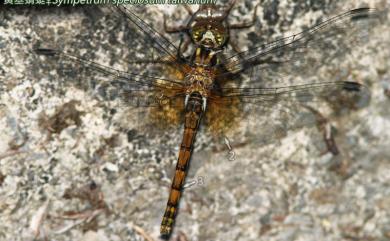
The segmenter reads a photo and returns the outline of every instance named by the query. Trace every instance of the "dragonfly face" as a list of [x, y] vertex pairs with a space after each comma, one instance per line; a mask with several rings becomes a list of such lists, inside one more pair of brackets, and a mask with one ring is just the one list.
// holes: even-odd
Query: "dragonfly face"
[[221, 49], [227, 42], [229, 34], [228, 31], [228, 27], [225, 20], [227, 15], [225, 10], [219, 9], [212, 5], [204, 5], [206, 6], [201, 6], [191, 19], [189, 25], [189, 30], [191, 38], [196, 45], [200, 45], [206, 47], [210, 49]]

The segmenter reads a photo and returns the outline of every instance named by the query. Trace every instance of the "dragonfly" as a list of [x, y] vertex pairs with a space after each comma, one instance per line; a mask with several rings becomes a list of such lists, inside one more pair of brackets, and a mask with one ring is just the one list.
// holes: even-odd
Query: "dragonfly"
[[[235, 128], [243, 118], [259, 115], [266, 115], [271, 110], [288, 108], [292, 104], [297, 105], [310, 103], [315, 104], [340, 96], [349, 100], [357, 100], [368, 94], [368, 90], [363, 84], [350, 81], [316, 81], [311, 75], [327, 62], [339, 56], [337, 48], [344, 47], [348, 49], [365, 41], [369, 36], [369, 30], [378, 23], [380, 16], [377, 10], [369, 8], [360, 8], [351, 10], [319, 23], [299, 33], [264, 44], [260, 44], [245, 51], [231, 54], [225, 54], [228, 45], [232, 43], [229, 32], [230, 27], [240, 29], [253, 24], [229, 25], [228, 17], [235, 0], [227, 8], [211, 5], [202, 6], [194, 13], [188, 10], [192, 17], [187, 25], [176, 28], [171, 28], [169, 32], [187, 33], [191, 42], [183, 44], [182, 38], [178, 47], [135, 13], [136, 9], [124, 6], [110, 7], [110, 18], [114, 15], [127, 20], [147, 41], [153, 48], [153, 55], [139, 53], [142, 49], [135, 49], [134, 59], [140, 54], [141, 60], [124, 60], [125, 64], [139, 66], [136, 73], [102, 64], [57, 48], [36, 47], [35, 52], [40, 55], [49, 56], [96, 73], [104, 79], [94, 86], [95, 91], [105, 98], [110, 100], [119, 97], [123, 105], [148, 109], [149, 117], [157, 119], [159, 123], [172, 123], [176, 125], [181, 121], [185, 123], [176, 167], [167, 204], [161, 225], [160, 232], [162, 237], [169, 238], [172, 232], [190, 161], [193, 154], [196, 137], [201, 124], [214, 134], [219, 135]], [[270, 138], [277, 135], [277, 131], [271, 128], [263, 133]], [[187, 45], [193, 45], [193, 50], [189, 55], [185, 56]], [[280, 115], [294, 115], [294, 111], [280, 111]], [[249, 128], [256, 128], [256, 122]]]

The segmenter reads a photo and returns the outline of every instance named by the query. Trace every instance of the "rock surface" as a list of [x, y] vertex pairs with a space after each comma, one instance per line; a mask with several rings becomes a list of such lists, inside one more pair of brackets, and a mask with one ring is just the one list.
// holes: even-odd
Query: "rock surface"
[[[146, 121], [143, 108], [121, 108], [116, 101], [104, 101], [89, 88], [100, 79], [87, 69], [35, 55], [32, 51], [33, 47], [42, 46], [63, 48], [87, 59], [123, 69], [132, 57], [151, 57], [151, 51], [127, 24], [106, 16], [110, 11], [102, 7], [92, 6], [81, 8], [6, 8], [0, 10], [0, 148], [0, 240], [159, 240], [159, 227], [167, 199], [181, 138], [182, 126], [177, 125], [165, 131], [143, 128]], [[232, 150], [227, 147], [225, 137], [214, 138], [202, 129], [198, 136], [188, 179], [196, 184], [185, 189], [172, 240], [347, 240], [390, 240], [390, 52], [390, 21], [385, 21], [371, 30], [367, 43], [346, 53], [340, 50], [344, 58], [332, 60], [326, 70], [314, 73], [321, 81], [331, 76], [336, 80], [357, 81], [369, 87], [371, 98], [360, 108], [338, 111], [330, 104], [321, 107], [320, 111], [336, 129], [336, 142], [340, 155], [333, 155], [326, 151], [322, 130], [313, 125], [291, 129], [279, 138], [270, 138], [266, 135], [253, 139], [248, 137], [266, 132], [273, 121], [272, 116], [263, 116], [243, 124], [250, 133], [226, 136]], [[282, 36], [284, 32], [293, 33], [347, 10], [367, 5], [388, 11], [390, 3], [385, 1], [305, 1], [267, 0], [263, 1], [239, 1], [231, 16], [232, 22], [249, 19], [256, 3], [261, 2], [255, 28], [231, 32], [231, 39], [244, 50], [250, 46]], [[169, 6], [133, 7], [134, 10], [157, 29], [162, 30], [162, 13], [169, 14], [169, 22], [180, 23], [186, 13], [183, 7]], [[142, 65], [130, 70], [144, 73], [147, 69]], [[177, 35], [168, 35], [175, 44], [179, 43]], [[303, 124], [314, 115], [304, 115]]]

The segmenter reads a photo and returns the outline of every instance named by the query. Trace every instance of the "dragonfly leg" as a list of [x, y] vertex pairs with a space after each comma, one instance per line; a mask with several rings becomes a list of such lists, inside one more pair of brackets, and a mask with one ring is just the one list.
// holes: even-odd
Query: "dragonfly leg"
[[225, 9], [224, 14], [225, 17], [227, 17], [234, 6], [236, 2], [236, 0], [232, 0], [232, 2], [231, 0], [229, 6]]
[[[232, 30], [249, 28], [253, 26], [256, 22], [257, 16], [257, 11], [259, 4], [255, 6], [255, 9], [253, 15], [252, 20], [248, 22], [239, 23], [235, 24], [228, 24], [229, 28], [230, 29]], [[228, 41], [230, 42], [228, 43], [236, 53], [240, 53], [241, 51], [237, 44], [232, 41]], [[231, 9], [235, 3], [235, 1], [233, 1], [228, 11], [230, 12]]]
[[167, 19], [168, 17], [165, 13], [164, 15], [164, 30], [165, 32], [170, 34], [171, 33], [179, 33], [186, 32], [188, 30], [187, 26], [179, 25], [181, 26], [173, 26], [175, 27], [169, 26], [167, 23]]
[[[164, 14], [164, 31], [169, 34], [176, 33], [181, 33], [181, 39], [177, 54], [179, 58], [181, 58], [183, 53], [184, 53], [187, 51], [188, 47], [191, 42], [191, 40], [187, 39], [184, 41], [184, 45], [183, 43], [184, 33], [188, 32], [188, 30], [187, 26], [180, 26], [174, 27], [168, 26], [167, 21], [167, 15]], [[188, 5], [187, 7], [189, 8]]]
[[146, 59], [148, 60], [143, 60], [129, 61], [125, 61], [129, 64], [161, 64], [170, 65], [174, 65], [175, 63], [174, 61], [159, 59], [154, 59], [156, 60], [150, 59]]
[[192, 41], [188, 38], [186, 38], [183, 42], [184, 36], [184, 34], [181, 34], [181, 38], [180, 43], [178, 48], [178, 52], [177, 54], [179, 58], [182, 58], [182, 56], [188, 49], [188, 47], [191, 42]]
[[237, 54], [241, 52], [240, 48], [239, 48], [235, 42], [231, 41], [230, 40], [228, 44], [232, 47], [233, 51], [237, 53]]
[[257, 10], [259, 5], [258, 3], [255, 7], [255, 8], [251, 21], [247, 22], [240, 23], [234, 24], [229, 24], [229, 29], [234, 29], [234, 30], [238, 29], [242, 29], [249, 28], [255, 25], [257, 17]]
[[186, 39], [183, 44], [181, 48], [180, 47], [180, 52], [183, 54], [187, 51], [189, 46], [191, 42], [191, 40], [187, 38]]
[[185, 9], [188, 13], [188, 14], [192, 16], [193, 14], [194, 16], [194, 13], [190, 7], [190, 6], [186, 4], [184, 5], [183, 5]]

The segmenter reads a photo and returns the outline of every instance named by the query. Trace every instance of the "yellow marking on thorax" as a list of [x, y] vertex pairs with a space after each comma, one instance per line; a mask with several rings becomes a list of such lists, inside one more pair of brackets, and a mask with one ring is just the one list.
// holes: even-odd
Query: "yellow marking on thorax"
[[196, 50], [195, 59], [195, 64], [199, 65], [208, 66], [210, 65], [211, 61], [215, 54], [215, 52], [211, 51], [206, 55], [202, 53], [202, 49], [201, 48], [197, 48]]
[[196, 51], [196, 58], [195, 63], [201, 63], [201, 48], [197, 48]]

